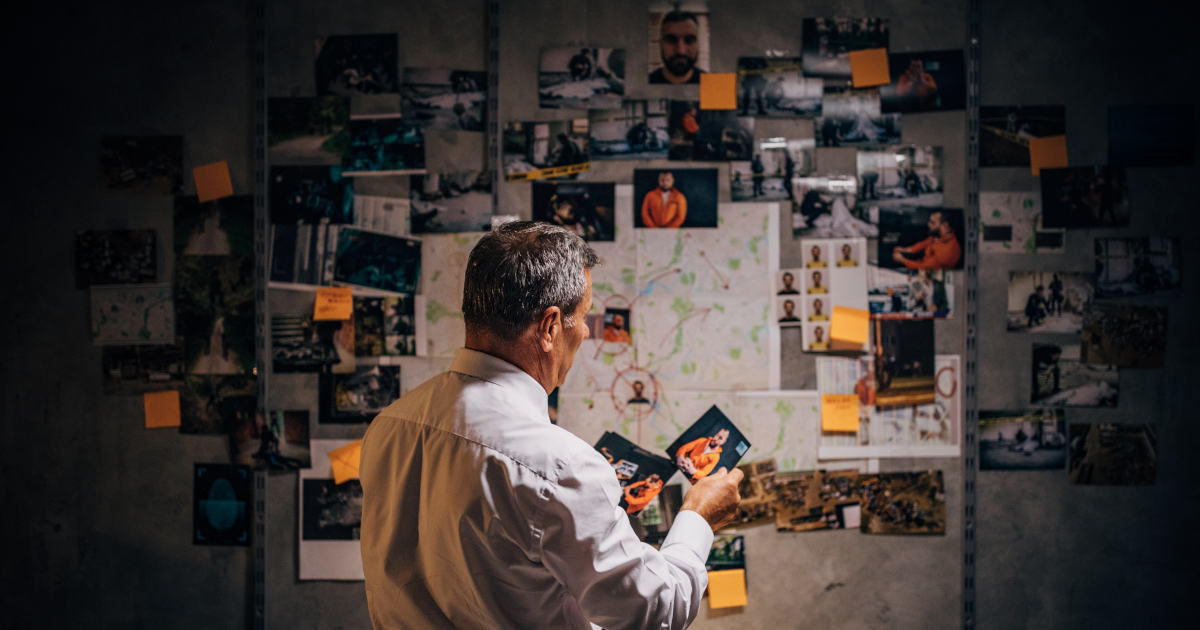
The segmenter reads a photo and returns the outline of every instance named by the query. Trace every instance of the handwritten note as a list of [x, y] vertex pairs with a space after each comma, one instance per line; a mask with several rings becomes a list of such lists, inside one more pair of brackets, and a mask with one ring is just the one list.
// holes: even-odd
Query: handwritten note
[[350, 287], [333, 287], [331, 288], [321, 288], [317, 290], [313, 317], [314, 321], [346, 320], [351, 319], [353, 312], [353, 306], [352, 291]]
[[859, 403], [858, 396], [854, 394], [822, 394], [821, 422], [823, 431], [857, 432], [859, 428]]

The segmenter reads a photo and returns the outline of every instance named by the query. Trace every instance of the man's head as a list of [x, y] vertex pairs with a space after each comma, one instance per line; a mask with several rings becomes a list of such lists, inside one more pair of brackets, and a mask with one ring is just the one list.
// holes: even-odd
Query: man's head
[[557, 223], [564, 225], [574, 225], [578, 223], [578, 218], [574, 204], [571, 198], [567, 197], [556, 197], [551, 201], [552, 211], [552, 216]]
[[813, 330], [815, 342], [819, 342], [823, 341], [823, 336], [824, 332], [822, 327], [818, 326]]
[[729, 430], [724, 428], [719, 430], [716, 434], [710, 437], [708, 443], [709, 447], [714, 448], [722, 446], [727, 440], [730, 434]]
[[939, 211], [931, 212], [927, 225], [931, 236], [939, 237], [948, 235], [953, 233], [953, 229], [949, 222], [945, 220], [943, 213]]
[[842, 251], [843, 259], [848, 260], [851, 258], [852, 250], [851, 246], [848, 244], [843, 244], [841, 251]]
[[658, 174], [658, 185], [660, 190], [665, 192], [671, 190], [674, 186], [674, 180], [673, 173], [669, 171], [663, 171]]
[[794, 311], [795, 305], [792, 300], [785, 300], [783, 304], [783, 308], [786, 316], [794, 316]]
[[813, 301], [814, 314], [822, 314], [823, 304], [822, 300], [817, 299]]
[[820, 247], [815, 245], [810, 249], [811, 256], [813, 261], [819, 261], [821, 252], [820, 251]]
[[687, 11], [671, 11], [665, 15], [661, 23], [660, 38], [660, 49], [662, 62], [669, 73], [678, 77], [684, 77], [695, 68], [699, 55], [699, 29], [698, 20], [695, 14]]
[[612, 326], [617, 329], [622, 329], [625, 327], [625, 323], [624, 316], [618, 313], [613, 315], [612, 320]]
[[1040, 296], [1044, 291], [1044, 287], [1042, 285], [1038, 285], [1035, 289], [1035, 293]]
[[794, 278], [793, 274], [789, 272], [785, 272], [782, 276], [782, 280], [784, 287], [788, 289], [792, 288], [794, 282]]
[[478, 349], [503, 348], [505, 354], [531, 364], [521, 366], [550, 391], [563, 382], [579, 346], [590, 333], [583, 319], [591, 307], [590, 269], [599, 263], [598, 257], [582, 239], [562, 227], [532, 222], [509, 222], [484, 236], [471, 252], [465, 276], [463, 304], [468, 346]]
[[661, 477], [656, 473], [653, 473], [647, 477], [647, 481], [651, 484], [655, 484], [661, 481]]
[[818, 271], [813, 271], [812, 274], [812, 281], [814, 287], [820, 287], [822, 280], [822, 274]]
[[640, 380], [632, 382], [632, 388], [636, 397], [642, 397], [644, 390], [644, 385]]

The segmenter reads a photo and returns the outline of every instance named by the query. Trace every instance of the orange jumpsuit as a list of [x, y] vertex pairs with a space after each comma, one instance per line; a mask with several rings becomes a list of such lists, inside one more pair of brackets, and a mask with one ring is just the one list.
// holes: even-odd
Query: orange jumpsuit
[[[648, 480], [643, 480], [629, 485], [624, 488], [624, 497], [627, 504], [627, 514], [634, 514], [639, 512], [647, 506], [657, 495], [661, 490], [664, 484], [661, 480], [652, 483]], [[645, 487], [639, 496], [635, 496], [631, 493], [637, 487]]]
[[917, 260], [905, 260], [904, 265], [911, 269], [953, 269], [959, 261], [961, 256], [961, 248], [954, 233], [943, 237], [930, 237], [909, 247], [912, 252], [925, 252], [924, 258]]
[[714, 451], [706, 453], [709, 437], [701, 437], [686, 444], [679, 448], [675, 457], [687, 457], [693, 464], [696, 471], [691, 480], [697, 480], [706, 476], [715, 468], [721, 457], [721, 450], [720, 446]]
[[687, 201], [683, 193], [673, 188], [669, 191], [666, 203], [664, 205], [662, 192], [658, 187], [645, 194], [641, 210], [641, 214], [644, 227], [651, 228], [679, 228], [686, 218], [687, 210]]

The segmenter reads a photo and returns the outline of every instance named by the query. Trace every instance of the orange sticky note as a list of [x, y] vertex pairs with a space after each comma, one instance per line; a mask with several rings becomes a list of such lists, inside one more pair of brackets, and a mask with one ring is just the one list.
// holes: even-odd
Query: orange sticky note
[[336, 485], [359, 477], [362, 440], [357, 440], [351, 443], [328, 452], [334, 478]]
[[181, 416], [179, 392], [175, 390], [158, 392], [149, 392], [144, 394], [145, 428], [179, 427], [181, 423]]
[[737, 77], [736, 73], [705, 73], [700, 75], [700, 110], [732, 110], [737, 109], [737, 98], [736, 87]]
[[198, 196], [201, 203], [233, 195], [231, 179], [228, 166], [226, 161], [222, 161], [193, 168], [193, 175]]
[[1032, 175], [1039, 176], [1041, 168], [1064, 168], [1068, 167], [1066, 139], [1065, 135], [1029, 139], [1029, 146]]
[[744, 569], [708, 571], [709, 584], [708, 588], [710, 609], [745, 606], [747, 602], [747, 595]]
[[868, 338], [870, 315], [870, 311], [834, 305], [830, 327], [830, 340], [835, 341], [840, 341], [858, 345], [866, 344]]
[[858, 88], [890, 84], [890, 80], [887, 48], [875, 48], [849, 52], [849, 57], [851, 68], [853, 87]]
[[334, 287], [317, 289], [313, 319], [317, 321], [338, 320], [347, 320], [352, 317], [353, 309], [353, 301], [350, 287]]
[[855, 432], [859, 430], [859, 402], [857, 394], [822, 394], [822, 402], [821, 419], [823, 431], [834, 431]]

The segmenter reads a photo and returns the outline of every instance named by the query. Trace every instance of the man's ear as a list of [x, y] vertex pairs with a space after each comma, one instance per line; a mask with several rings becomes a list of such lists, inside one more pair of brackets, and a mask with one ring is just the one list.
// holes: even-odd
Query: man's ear
[[543, 313], [537, 323], [536, 332], [537, 339], [539, 346], [542, 351], [547, 353], [551, 352], [555, 343], [557, 342], [563, 331], [563, 322], [561, 309], [557, 306], [549, 306]]

